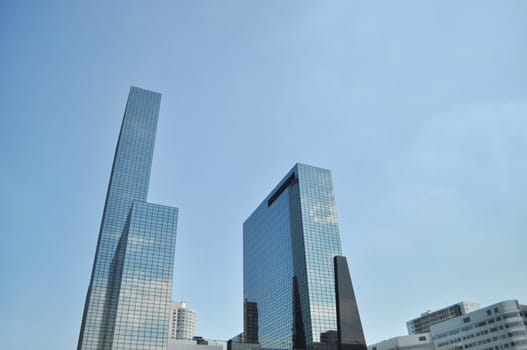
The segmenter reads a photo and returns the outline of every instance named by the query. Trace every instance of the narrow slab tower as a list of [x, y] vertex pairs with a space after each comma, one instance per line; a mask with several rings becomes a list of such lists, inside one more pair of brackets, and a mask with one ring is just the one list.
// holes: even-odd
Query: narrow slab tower
[[338, 340], [339, 350], [366, 350], [367, 348], [357, 304], [347, 263], [346, 257], [342, 256], [334, 256], [335, 278], [335, 287], [336, 292]]

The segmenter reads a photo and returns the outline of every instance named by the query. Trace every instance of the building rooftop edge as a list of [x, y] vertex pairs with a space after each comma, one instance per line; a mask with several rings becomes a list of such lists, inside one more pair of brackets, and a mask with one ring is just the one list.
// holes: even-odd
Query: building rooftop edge
[[133, 85], [131, 85], [130, 88], [130, 90], [135, 89], [144, 91], [155, 94], [159, 95], [161, 98], [162, 94], [162, 93], [148, 89], [140, 87]]
[[253, 210], [250, 215], [248, 215], [246, 220], [244, 220], [243, 225], [245, 225], [245, 224], [250, 217], [256, 212], [261, 205], [268, 201], [277, 190], [281, 187], [283, 183], [287, 181], [291, 174], [296, 171], [298, 174], [298, 168], [301, 167], [305, 167], [319, 169], [325, 171], [327, 171], [331, 173], [331, 170], [311, 165], [303, 163], [298, 162], [294, 164], [280, 180], [277, 184], [266, 196], [257, 206], [256, 209]]

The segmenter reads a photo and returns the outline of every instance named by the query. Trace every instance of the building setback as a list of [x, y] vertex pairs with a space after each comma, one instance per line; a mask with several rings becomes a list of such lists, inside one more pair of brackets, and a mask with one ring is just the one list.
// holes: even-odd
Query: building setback
[[330, 171], [298, 163], [289, 172], [243, 224], [244, 273], [244, 331], [240, 338], [249, 343], [259, 343], [263, 349], [365, 349], [364, 337], [350, 279], [341, 277], [337, 288], [335, 276], [349, 276], [346, 260], [342, 256], [340, 237]]
[[86, 299], [77, 350], [167, 349], [169, 306], [171, 301], [172, 281], [178, 208], [146, 203], [160, 103], [162, 94], [131, 86], [114, 158], [99, 235], [91, 277]]

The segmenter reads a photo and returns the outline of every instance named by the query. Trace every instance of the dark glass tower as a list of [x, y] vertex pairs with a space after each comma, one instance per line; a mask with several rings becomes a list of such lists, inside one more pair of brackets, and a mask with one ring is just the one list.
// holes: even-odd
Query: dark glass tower
[[[244, 299], [247, 306], [244, 312], [252, 311], [255, 315], [245, 315], [244, 319], [258, 319], [243, 331], [248, 339], [256, 338], [263, 349], [334, 349], [343, 348], [338, 340], [350, 338], [337, 336], [354, 332], [348, 328], [339, 330], [336, 280], [343, 270], [336, 271], [334, 258], [342, 255], [337, 216], [330, 171], [298, 163], [293, 168], [243, 224], [244, 274]], [[366, 348], [357, 310], [353, 328], [358, 327], [362, 336], [358, 349]]]
[[78, 344], [78, 350], [137, 349], [166, 349], [168, 340], [169, 304], [171, 300], [172, 282], [178, 208], [146, 203], [161, 94], [132, 86], [129, 93], [113, 164], [100, 230], [92, 274], [86, 300]]

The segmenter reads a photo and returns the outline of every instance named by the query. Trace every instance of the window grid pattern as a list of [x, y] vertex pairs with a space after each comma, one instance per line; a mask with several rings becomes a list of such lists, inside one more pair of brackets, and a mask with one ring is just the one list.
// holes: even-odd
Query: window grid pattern
[[428, 314], [420, 317], [408, 322], [410, 328], [414, 334], [426, 333], [430, 331], [430, 326], [439, 322], [453, 318], [463, 314], [462, 313], [461, 306], [456, 304], [451, 306]]
[[170, 318], [169, 331], [168, 335], [169, 337], [169, 341], [175, 339], [182, 339], [191, 340], [196, 334], [196, 326], [197, 314], [195, 310], [188, 308], [185, 302], [176, 302], [172, 301], [170, 309]]
[[340, 256], [342, 253], [336, 208], [330, 171], [314, 167], [298, 164], [298, 170], [303, 232], [305, 263], [305, 272], [307, 276], [307, 288], [300, 288], [301, 293], [308, 293], [308, 297], [301, 297], [303, 310], [302, 314], [310, 316], [309, 325], [306, 329], [306, 344], [308, 348], [320, 341], [320, 335], [326, 331], [337, 331], [334, 268], [334, 256]]
[[501, 350], [510, 349], [527, 350], [527, 325], [523, 320], [521, 313], [521, 308], [517, 301], [505, 301], [438, 324], [431, 326], [431, 335], [434, 348], [442, 350]]
[[[161, 94], [138, 88], [132, 87], [129, 94], [115, 154], [97, 246], [92, 274], [86, 300], [78, 345], [78, 349], [91, 350], [112, 349], [123, 272], [127, 250], [128, 231], [132, 217], [132, 206], [134, 202], [146, 202], [156, 131], [161, 98]], [[172, 271], [168, 273], [171, 283]], [[175, 238], [175, 229], [172, 233]]]
[[290, 229], [289, 202], [289, 195], [286, 190], [269, 208], [265, 201], [244, 224], [244, 296], [246, 301], [255, 303], [258, 313], [258, 327], [259, 341], [263, 349], [292, 349], [292, 328], [293, 322], [292, 307], [292, 296], [293, 262]]
[[[333, 256], [342, 255], [331, 177], [331, 173], [327, 170], [301, 164], [297, 164], [244, 223], [244, 296], [247, 302], [256, 303], [258, 310], [258, 336], [262, 349], [293, 349], [294, 314], [293, 295], [293, 277], [297, 277], [305, 342], [308, 349], [313, 348], [320, 340], [321, 333], [337, 330]], [[298, 181], [294, 181], [275, 200], [273, 195], [288, 178], [295, 173]], [[273, 198], [272, 205], [268, 204], [268, 198]]]
[[134, 202], [132, 212], [128, 234], [124, 266], [120, 291], [113, 343], [112, 349], [165, 349], [168, 337], [168, 327], [169, 309], [171, 301], [173, 261], [175, 250], [175, 236], [178, 210], [176, 208], [141, 202]]

